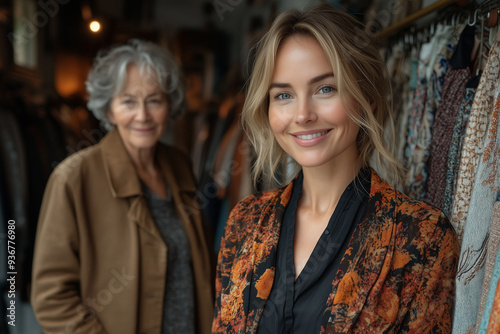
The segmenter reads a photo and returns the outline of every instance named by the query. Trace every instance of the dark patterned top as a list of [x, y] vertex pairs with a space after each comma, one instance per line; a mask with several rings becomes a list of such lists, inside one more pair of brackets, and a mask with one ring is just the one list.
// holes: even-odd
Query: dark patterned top
[[331, 290], [331, 285], [355, 227], [360, 223], [366, 210], [370, 188], [371, 169], [363, 168], [358, 175], [346, 188], [342, 194], [330, 218], [326, 227], [315, 246], [305, 266], [296, 279], [294, 259], [294, 245], [296, 214], [299, 201], [302, 195], [303, 174], [301, 172], [293, 184], [291, 199], [285, 210], [280, 237], [277, 248], [276, 272], [273, 286], [258, 328], [258, 334], [271, 334], [292, 332], [295, 334], [317, 332], [321, 329], [322, 315], [326, 302]]
[[[454, 301], [455, 278], [459, 252], [457, 236], [447, 218], [437, 209], [421, 201], [414, 200], [396, 190], [384, 181], [372, 169], [370, 195], [365, 217], [354, 232], [332, 283], [332, 289], [324, 308], [321, 333], [397, 333], [420, 332], [451, 333], [451, 314]], [[217, 267], [215, 316], [212, 329], [213, 333], [255, 333], [271, 290], [275, 275], [276, 248], [279, 238], [283, 213], [289, 201], [293, 183], [283, 188], [250, 196], [240, 202], [231, 213], [221, 245]]]
[[193, 274], [191, 264], [191, 256], [188, 238], [171, 200], [165, 200], [153, 193], [145, 184], [141, 182], [147, 204], [153, 219], [167, 246], [167, 265], [163, 311], [162, 334], [195, 333], [195, 318], [194, 291]]

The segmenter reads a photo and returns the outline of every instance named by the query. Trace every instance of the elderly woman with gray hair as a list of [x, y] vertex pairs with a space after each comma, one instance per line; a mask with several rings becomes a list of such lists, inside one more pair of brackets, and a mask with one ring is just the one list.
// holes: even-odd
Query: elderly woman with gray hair
[[34, 255], [32, 301], [35, 314], [45, 333], [209, 333], [213, 310], [212, 271], [209, 251], [203, 230], [201, 214], [194, 197], [195, 183], [188, 159], [177, 150], [160, 143], [168, 121], [180, 113], [184, 104], [184, 95], [180, 70], [172, 55], [155, 44], [132, 39], [129, 43], [99, 53], [89, 74], [86, 85], [89, 96], [88, 107], [109, 131], [99, 144], [81, 151], [69, 157], [56, 168], [48, 181], [40, 213]]

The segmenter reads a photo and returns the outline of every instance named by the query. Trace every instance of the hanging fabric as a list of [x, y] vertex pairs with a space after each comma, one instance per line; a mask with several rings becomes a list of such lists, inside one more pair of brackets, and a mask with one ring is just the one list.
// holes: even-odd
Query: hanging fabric
[[462, 101], [460, 107], [454, 127], [450, 146], [448, 154], [446, 177], [446, 185], [444, 189], [442, 210], [447, 217], [450, 217], [459, 169], [461, 154], [465, 137], [466, 128], [479, 82], [479, 76], [467, 81], [465, 96]]
[[464, 227], [469, 209], [472, 192], [478, 166], [479, 156], [478, 148], [483, 148], [487, 128], [493, 107], [495, 96], [495, 92], [500, 84], [500, 47], [498, 42], [492, 46], [485, 69], [482, 75], [473, 103], [470, 116], [468, 120], [460, 164], [452, 212], [450, 219], [458, 235], [460, 243], [462, 241]]
[[[484, 278], [484, 266], [486, 258], [491, 218], [500, 184], [500, 131], [499, 127], [500, 97], [500, 43], [496, 42], [492, 47], [486, 68], [478, 92], [483, 88], [488, 89], [482, 95], [476, 94], [468, 128], [460, 169], [459, 180], [456, 197], [460, 194], [470, 194], [465, 211], [461, 211], [462, 216], [456, 216], [455, 205], [452, 218], [454, 223], [460, 222], [462, 244], [456, 282], [456, 293], [454, 321], [453, 329], [455, 333], [465, 333], [474, 329], [477, 319]], [[475, 169], [475, 173], [469, 170], [470, 175], [462, 175], [463, 166], [469, 166]], [[469, 160], [467, 154], [475, 154], [475, 163]], [[463, 206], [458, 209], [464, 209], [466, 203], [462, 198]], [[465, 159], [472, 164], [461, 164]], [[474, 136], [470, 135], [474, 130]]]
[[450, 67], [445, 76], [442, 94], [442, 101], [436, 111], [428, 164], [428, 170], [429, 176], [426, 189], [426, 200], [432, 204], [439, 208], [443, 208], [443, 197], [446, 184], [446, 175], [448, 163], [448, 152], [452, 141], [453, 131], [461, 105], [457, 101], [462, 101], [466, 91], [466, 84], [471, 79], [470, 62], [470, 49], [474, 42], [474, 27], [467, 26], [462, 33], [456, 50], [450, 62]]
[[[461, 25], [454, 27], [439, 24], [436, 34], [434, 38], [435, 42], [430, 44], [432, 48], [427, 58], [423, 58], [427, 63], [425, 70], [426, 89], [427, 89], [426, 97], [420, 118], [417, 122], [417, 128], [414, 133], [413, 144], [411, 147], [411, 153], [408, 166], [409, 169], [407, 186], [410, 197], [421, 199], [425, 199], [425, 186], [428, 175], [426, 166], [429, 154], [432, 137], [432, 132], [436, 109], [440, 105], [444, 78], [449, 65], [449, 61], [458, 43], [461, 33], [465, 26]], [[434, 52], [437, 48], [438, 52]]]
[[[480, 319], [480, 325], [477, 332], [480, 334], [496, 334], [500, 332], [500, 284], [498, 284], [500, 281], [500, 249], [496, 252], [494, 268], [491, 278], [491, 282], [489, 286], [485, 303], [482, 315]], [[496, 202], [493, 218], [496, 222], [497, 225], [500, 224], [500, 202]]]
[[[488, 250], [486, 258], [484, 280], [482, 291], [481, 300], [478, 312], [478, 317], [476, 325], [477, 328], [480, 328], [482, 319], [484, 318], [485, 313], [483, 313], [487, 298], [490, 287], [490, 285], [494, 285], [498, 283], [492, 280], [493, 273], [497, 254], [499, 250], [500, 242], [500, 203], [498, 200], [494, 206], [492, 216], [487, 249]], [[500, 191], [497, 195], [497, 201], [500, 196]]]

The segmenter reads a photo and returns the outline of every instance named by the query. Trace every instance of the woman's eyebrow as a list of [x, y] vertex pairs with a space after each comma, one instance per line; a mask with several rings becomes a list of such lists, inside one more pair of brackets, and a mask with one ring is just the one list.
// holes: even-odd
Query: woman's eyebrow
[[315, 77], [310, 80], [309, 79], [309, 84], [312, 84], [320, 81], [326, 78], [330, 77], [334, 77], [334, 74], [331, 72], [329, 72]]
[[[331, 72], [323, 74], [322, 74], [311, 79], [310, 79], [308, 83], [309, 85], [320, 81], [326, 78], [330, 77], [334, 77], [334, 74]], [[269, 90], [270, 90], [273, 88], [286, 88], [291, 87], [291, 85], [287, 83], [271, 83]]]

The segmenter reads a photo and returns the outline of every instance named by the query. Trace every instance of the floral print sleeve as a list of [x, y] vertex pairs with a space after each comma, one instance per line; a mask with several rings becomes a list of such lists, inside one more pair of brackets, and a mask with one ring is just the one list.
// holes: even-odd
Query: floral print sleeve
[[452, 329], [452, 311], [454, 302], [455, 290], [455, 278], [458, 261], [457, 255], [459, 250], [455, 231], [451, 228], [447, 227], [450, 224], [443, 214], [439, 219], [437, 229], [429, 236], [432, 237], [432, 242], [424, 252], [424, 256], [427, 261], [418, 289], [410, 305], [409, 311], [403, 321], [399, 331], [401, 333], [451, 333]]

